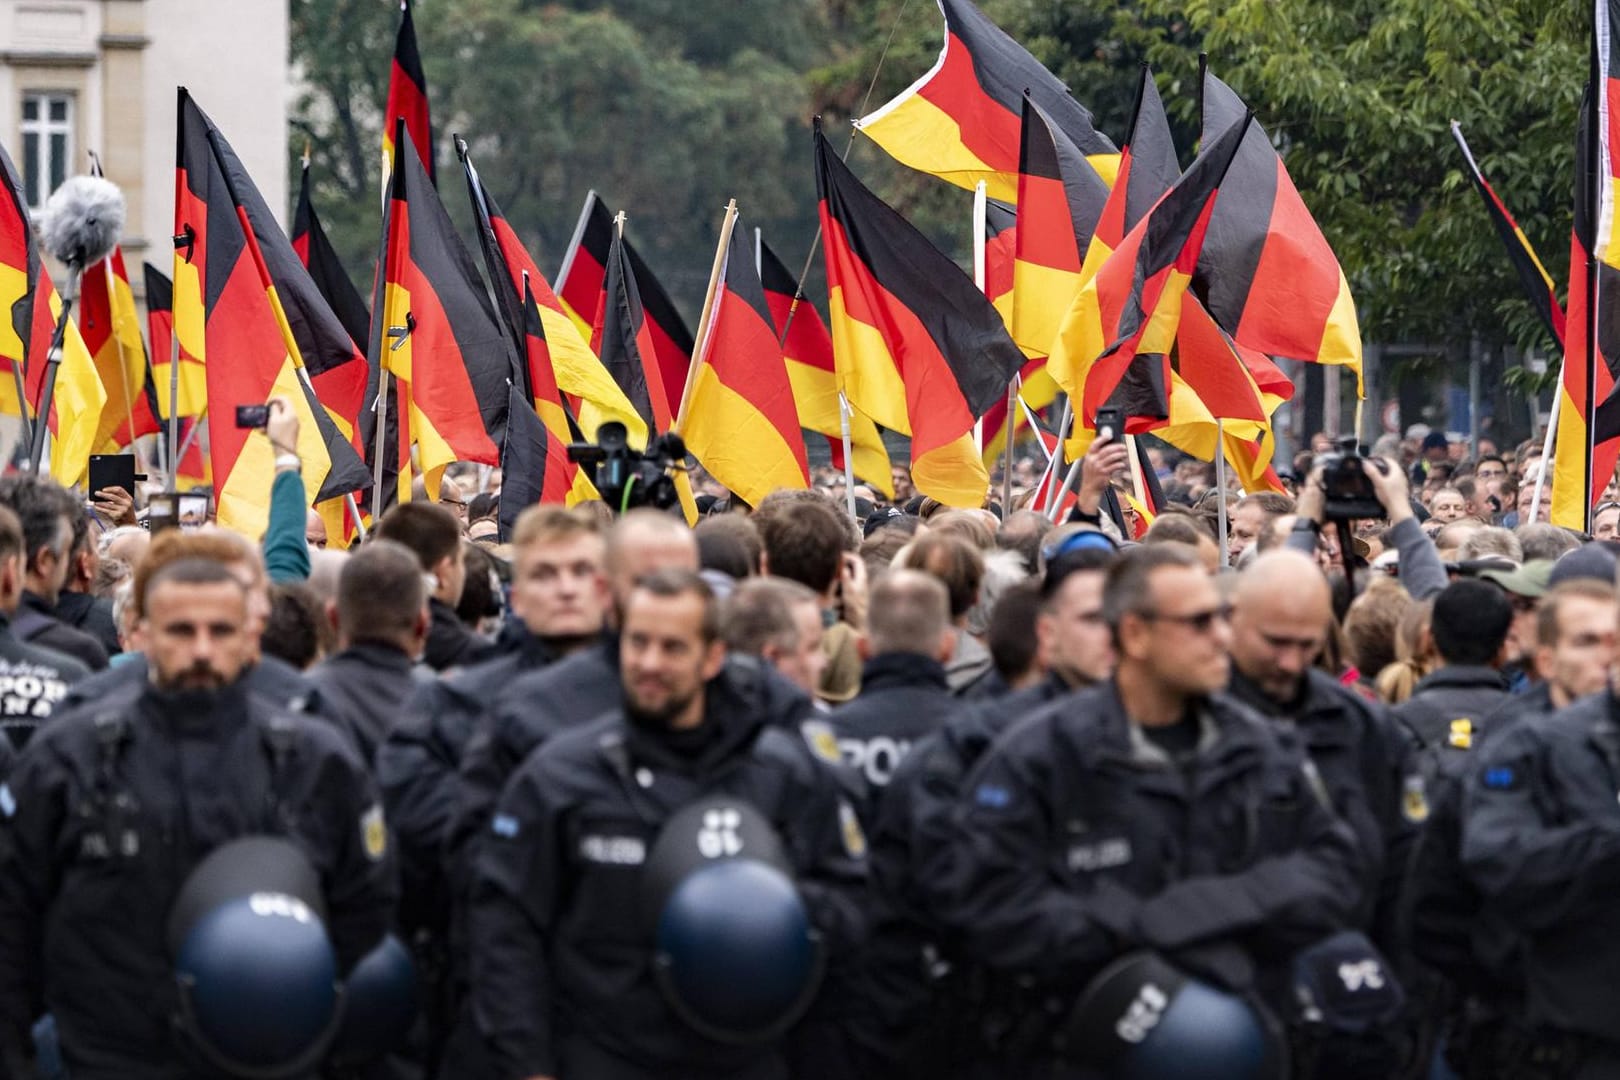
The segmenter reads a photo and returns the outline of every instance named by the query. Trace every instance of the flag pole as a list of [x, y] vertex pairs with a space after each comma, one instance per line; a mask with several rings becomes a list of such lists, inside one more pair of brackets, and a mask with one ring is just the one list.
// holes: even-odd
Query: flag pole
[[1552, 459], [1556, 432], [1559, 423], [1563, 390], [1564, 366], [1567, 362], [1567, 356], [1560, 368], [1559, 380], [1555, 387], [1553, 399], [1543, 440], [1541, 464], [1538, 469], [1534, 487], [1530, 519], [1530, 523], [1538, 521], [1547, 471], [1546, 463]]
[[[972, 210], [972, 226], [971, 248], [973, 255], [973, 272], [975, 287], [984, 294], [986, 285], [986, 244], [985, 240], [987, 183], [981, 179], [975, 186]], [[983, 416], [974, 419], [973, 438], [976, 452], [982, 457], [984, 449], [984, 429]], [[1010, 430], [1011, 416], [1009, 407], [1009, 415], [1003, 425]]]
[[[1596, 242], [1603, 208], [1604, 164], [1599, 161], [1603, 144], [1601, 118], [1607, 118], [1605, 74], [1601, 69], [1598, 19], [1599, 8], [1594, 6], [1590, 63], [1590, 106], [1587, 118], [1587, 163], [1586, 192], [1590, 201], [1587, 211], [1590, 234], [1582, 239], [1586, 248], [1586, 326], [1584, 355], [1580, 358], [1585, 368], [1584, 403], [1584, 422], [1581, 519], [1583, 530], [1590, 531], [1592, 505], [1592, 472], [1594, 460], [1596, 417], [1595, 385], [1598, 349], [1599, 258]], [[1605, 34], [1613, 31], [1605, 28]]]
[[1226, 458], [1224, 444], [1224, 419], [1216, 418], [1217, 437], [1215, 455], [1218, 494], [1217, 505], [1217, 515], [1219, 555], [1223, 566], [1227, 564], [1229, 527], [1228, 522], [1228, 503]]
[[1146, 495], [1146, 486], [1141, 461], [1139, 457], [1136, 436], [1127, 433], [1124, 438], [1128, 451], [1128, 468], [1133, 487], [1135, 498], [1140, 506], [1146, 506], [1148, 502]]
[[856, 519], [856, 505], [854, 491], [854, 478], [852, 461], [851, 408], [842, 388], [838, 392], [840, 411], [840, 423], [843, 448], [847, 511], [852, 519]]
[[[1066, 441], [1073, 417], [1072, 398], [1065, 394], [1063, 409], [1057, 431], [1057, 443], [1053, 459], [1053, 472], [1062, 472]], [[1051, 517], [1054, 505], [1060, 505], [1065, 492], [1061, 487], [1057, 492], [1053, 493], [1047, 505], [1041, 508]], [[1066, 486], [1072, 486], [1073, 479], [1067, 481]], [[1076, 480], [1079, 473], [1074, 473]]]
[[[49, 426], [49, 417], [53, 406], [55, 386], [65, 347], [66, 330], [82, 279], [82, 267], [69, 264], [63, 290], [59, 293], [61, 305], [56, 321], [46, 359], [46, 366], [36, 422], [33, 428], [29, 456], [30, 468], [36, 475], [40, 473]], [[39, 295], [36, 289], [36, 301]]]
[[717, 247], [695, 337], [696, 353], [688, 367], [678, 410], [672, 428], [676, 434], [682, 430], [689, 407], [699, 368], [706, 358], [714, 315], [714, 304], [726, 266], [729, 245], [738, 214], [737, 201], [732, 197], [726, 206]]
[[385, 363], [379, 361], [378, 393], [374, 406], [377, 418], [374, 452], [374, 481], [372, 503], [374, 521], [380, 521], [383, 511], [383, 481], [387, 426], [387, 407], [390, 372]]

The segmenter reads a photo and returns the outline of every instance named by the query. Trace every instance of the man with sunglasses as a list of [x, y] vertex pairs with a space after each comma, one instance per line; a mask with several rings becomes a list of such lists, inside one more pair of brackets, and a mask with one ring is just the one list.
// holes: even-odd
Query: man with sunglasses
[[1222, 691], [1228, 682], [1230, 633], [1220, 595], [1193, 550], [1166, 543], [1127, 551], [1107, 575], [1102, 607], [1119, 659], [1113, 678], [1039, 711], [1002, 736], [965, 781], [951, 821], [952, 857], [935, 861], [928, 899], [969, 960], [984, 966], [997, 984], [985, 1021], [1006, 1020], [1011, 1032], [988, 1061], [1006, 1075], [1064, 1075], [1065, 1056], [1052, 1039], [1066, 1007], [1046, 1008], [1047, 1002], [1073, 1002], [1094, 977], [1116, 959], [1146, 948], [1230, 991], [1268, 986], [1296, 950], [1345, 926], [1360, 904], [1362, 859], [1352, 833], [1334, 815], [1319, 776], [1291, 739]]

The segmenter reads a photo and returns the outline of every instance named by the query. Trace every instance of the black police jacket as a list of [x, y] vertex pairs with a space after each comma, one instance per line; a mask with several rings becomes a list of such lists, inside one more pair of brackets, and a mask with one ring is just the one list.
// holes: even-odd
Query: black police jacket
[[406, 703], [415, 691], [431, 679], [425, 674], [418, 676], [413, 658], [396, 646], [381, 642], [361, 641], [331, 656], [307, 672], [305, 677], [323, 701], [336, 705], [341, 717], [339, 722], [368, 766], [375, 767], [379, 747], [392, 729], [404, 716]]
[[66, 590], [60, 594], [53, 614], [62, 623], [89, 635], [97, 641], [110, 657], [123, 652], [119, 638], [111, 601], [93, 594]]
[[57, 618], [52, 607], [41, 596], [24, 590], [12, 621], [13, 631], [23, 641], [73, 657], [94, 672], [108, 668], [109, 659], [106, 649], [91, 635], [68, 625]]
[[230, 840], [253, 834], [285, 835], [303, 849], [321, 875], [328, 909], [327, 926], [344, 971], [376, 945], [387, 927], [396, 892], [376, 795], [365, 769], [341, 736], [327, 725], [275, 709], [239, 683], [217, 693], [166, 694], [143, 684], [108, 696], [88, 709], [57, 717], [33, 739], [8, 779], [5, 828], [0, 830], [0, 1039], [13, 1052], [28, 1040], [29, 1026], [42, 1007], [55, 1015], [67, 1068], [76, 1080], [174, 1080], [199, 1075], [184, 1064], [171, 1029], [178, 999], [165, 928], [178, 889], [206, 854]]
[[863, 665], [859, 696], [806, 726], [824, 724], [836, 742], [841, 761], [860, 777], [866, 789], [865, 801], [873, 800], [886, 786], [914, 743], [934, 733], [946, 719], [964, 707], [964, 702], [950, 692], [944, 666], [932, 658], [916, 654], [900, 653], [876, 656]]
[[1362, 925], [1377, 928], [1379, 943], [1392, 952], [1399, 944], [1393, 939], [1400, 894], [1412, 845], [1429, 811], [1425, 782], [1412, 741], [1382, 706], [1371, 703], [1318, 669], [1307, 670], [1293, 702], [1277, 703], [1234, 667], [1229, 688], [1232, 696], [1272, 720], [1287, 724], [1297, 735], [1321, 777], [1336, 812], [1353, 829], [1365, 862], [1364, 880], [1379, 886], [1368, 891]]
[[436, 597], [429, 597], [430, 624], [422, 661], [432, 669], [439, 672], [472, 665], [493, 657], [496, 652], [495, 643], [471, 630], [457, 615], [454, 608]]
[[1453, 737], [1453, 722], [1468, 721], [1470, 733], [1482, 729], [1482, 720], [1503, 704], [1509, 695], [1507, 680], [1499, 670], [1485, 666], [1448, 665], [1429, 674], [1419, 681], [1411, 698], [1395, 707], [1393, 711], [1396, 718], [1413, 733], [1420, 746], [1427, 748], [1442, 744]]
[[1620, 911], [1613, 900], [1620, 881], [1620, 736], [1620, 703], [1608, 691], [1580, 700], [1564, 710], [1514, 726], [1483, 746], [1464, 782], [1461, 858], [1464, 871], [1483, 896], [1485, 907], [1522, 935], [1527, 1022], [1618, 1043], [1614, 1004], [1620, 1000]]
[[588, 1076], [593, 1080], [651, 1080], [774, 1073], [776, 1047], [730, 1047], [699, 1036], [672, 1013], [654, 981], [652, 930], [643, 917], [640, 866], [664, 823], [679, 809], [706, 794], [727, 793], [751, 802], [776, 829], [832, 960], [850, 956], [861, 930], [858, 896], [864, 873], [864, 840], [833, 779], [794, 732], [775, 726], [752, 697], [721, 678], [709, 682], [704, 723], [717, 728], [697, 755], [675, 753], [667, 733], [637, 729], [619, 710], [552, 740], [525, 761], [508, 784], [476, 860], [470, 917], [474, 1014], [504, 1077]]
[[70, 686], [89, 676], [89, 668], [68, 655], [24, 643], [13, 633], [4, 618], [0, 616], [0, 727], [8, 737], [0, 740], [19, 749], [25, 746], [34, 731], [62, 706]]
[[1232, 955], [1235, 946], [1259, 963], [1277, 960], [1347, 924], [1363, 898], [1362, 863], [1352, 832], [1335, 817], [1315, 768], [1287, 735], [1227, 695], [1212, 696], [1199, 707], [1200, 745], [1184, 773], [1128, 719], [1112, 681], [1060, 700], [1005, 733], [966, 779], [952, 816], [953, 856], [927, 867], [940, 878], [926, 883], [935, 913], [975, 962], [1066, 994], [1077, 991], [1108, 962], [1133, 949], [1153, 948], [1170, 955], [1225, 946], [1219, 978], [1239, 985], [1254, 972]]

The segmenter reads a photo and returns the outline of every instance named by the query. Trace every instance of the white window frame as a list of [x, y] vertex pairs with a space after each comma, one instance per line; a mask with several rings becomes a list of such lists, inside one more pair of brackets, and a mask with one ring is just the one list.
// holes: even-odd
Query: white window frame
[[[23, 93], [19, 108], [19, 129], [22, 154], [18, 164], [21, 171], [25, 200], [29, 202], [30, 211], [39, 212], [56, 185], [51, 180], [54, 173], [53, 164], [59, 167], [61, 181], [73, 174], [72, 163], [74, 159], [76, 94], [62, 90], [28, 90]], [[59, 162], [55, 161], [51, 152], [52, 136], [63, 135], [63, 151]], [[65, 103], [64, 118], [60, 120], [51, 119], [51, 106], [57, 102]], [[28, 172], [30, 142], [35, 146], [36, 175], [30, 176]], [[28, 101], [38, 102], [35, 119], [26, 119], [25, 108]]]

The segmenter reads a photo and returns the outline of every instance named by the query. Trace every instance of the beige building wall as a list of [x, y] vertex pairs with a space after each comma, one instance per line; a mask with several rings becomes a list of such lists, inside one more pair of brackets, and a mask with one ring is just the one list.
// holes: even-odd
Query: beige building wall
[[124, 190], [129, 209], [124, 245], [134, 288], [141, 291], [140, 260], [150, 261], [167, 272], [172, 256], [176, 87], [184, 84], [234, 147], [280, 220], [287, 214], [288, 0], [0, 0], [0, 139], [20, 169], [22, 96], [28, 91], [61, 90], [74, 98], [71, 174], [88, 171], [88, 149], [99, 152], [107, 176]]

